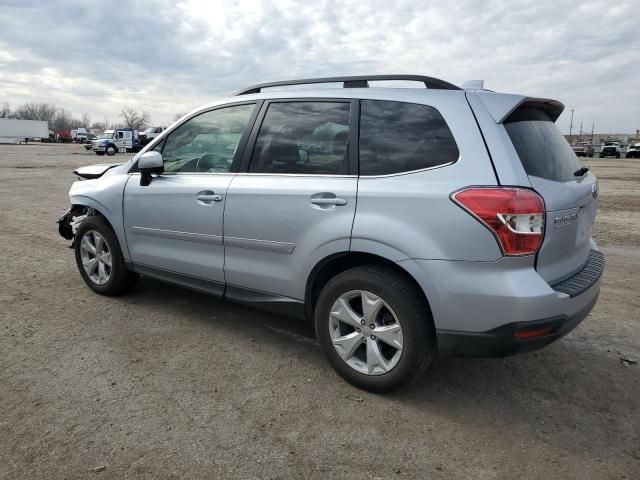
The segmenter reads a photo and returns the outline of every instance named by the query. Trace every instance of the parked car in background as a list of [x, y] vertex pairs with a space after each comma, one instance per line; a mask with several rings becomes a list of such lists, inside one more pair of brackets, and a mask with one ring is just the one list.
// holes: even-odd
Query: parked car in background
[[[420, 76], [386, 76], [325, 78], [269, 83], [246, 88], [234, 96], [204, 106], [183, 117], [125, 164], [84, 167], [75, 171], [83, 180], [72, 184], [69, 209], [58, 221], [60, 235], [74, 242], [76, 264], [83, 281], [99, 295], [117, 295], [126, 292], [141, 275], [313, 321], [317, 337], [329, 364], [350, 383], [371, 391], [388, 391], [417, 376], [438, 355], [494, 357], [540, 349], [574, 329], [589, 314], [598, 297], [605, 259], [590, 236], [597, 209], [597, 178], [580, 163], [555, 123], [565, 107], [556, 100], [460, 88], [442, 80]], [[414, 80], [427, 88], [369, 88], [369, 81]], [[262, 92], [266, 87], [332, 83], [346, 87]]]
[[572, 148], [577, 157], [593, 157], [594, 151], [592, 145], [588, 142], [577, 142]]
[[86, 143], [90, 144], [92, 140], [93, 140], [97, 138], [94, 134], [87, 132], [77, 132], [73, 141], [77, 143], [86, 144]]
[[143, 146], [145, 145], [155, 138], [167, 128], [165, 127], [149, 127], [144, 131], [138, 134], [138, 138], [141, 145]]
[[627, 148], [626, 154], [626, 158], [640, 158], [640, 143], [633, 143], [635, 144], [630, 144]]
[[81, 127], [79, 128], [70, 130], [70, 137], [73, 142], [80, 142], [80, 138], [83, 138], [84, 136], [87, 132], [85, 128]]
[[602, 146], [600, 152], [599, 157], [604, 158], [609, 156], [613, 156], [617, 158], [621, 158], [621, 146], [619, 142], [605, 142]]

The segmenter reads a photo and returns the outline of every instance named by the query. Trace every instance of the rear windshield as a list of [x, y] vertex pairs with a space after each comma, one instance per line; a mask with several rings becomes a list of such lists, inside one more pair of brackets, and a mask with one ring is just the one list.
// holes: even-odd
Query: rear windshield
[[582, 167], [571, 147], [554, 123], [543, 110], [532, 108], [521, 108], [512, 113], [503, 124], [520, 158], [525, 170], [528, 175], [555, 181], [560, 181], [564, 182], [577, 179], [573, 173]]

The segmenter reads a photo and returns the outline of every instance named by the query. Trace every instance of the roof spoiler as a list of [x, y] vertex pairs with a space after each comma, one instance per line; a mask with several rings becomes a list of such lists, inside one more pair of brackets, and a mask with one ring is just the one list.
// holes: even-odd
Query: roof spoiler
[[563, 111], [565, 107], [561, 102], [552, 99], [528, 97], [521, 95], [496, 93], [485, 91], [478, 91], [474, 92], [485, 106], [493, 118], [496, 123], [502, 123], [518, 108], [525, 107], [543, 109], [554, 123]]

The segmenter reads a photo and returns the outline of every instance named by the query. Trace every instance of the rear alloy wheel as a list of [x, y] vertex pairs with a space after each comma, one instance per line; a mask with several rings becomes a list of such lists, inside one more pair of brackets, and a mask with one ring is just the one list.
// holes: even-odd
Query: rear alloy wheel
[[435, 334], [430, 313], [417, 286], [402, 274], [386, 267], [372, 265], [353, 268], [337, 275], [326, 284], [319, 295], [314, 314], [316, 333], [327, 359], [338, 374], [357, 387], [374, 392], [390, 391], [419, 376], [435, 356]]
[[345, 363], [358, 372], [370, 375], [381, 375], [393, 369], [397, 364], [402, 354], [403, 344], [402, 327], [397, 317], [390, 307], [379, 297], [371, 292], [360, 290], [355, 290], [344, 293], [336, 300], [330, 312], [329, 327], [330, 336], [335, 350]]

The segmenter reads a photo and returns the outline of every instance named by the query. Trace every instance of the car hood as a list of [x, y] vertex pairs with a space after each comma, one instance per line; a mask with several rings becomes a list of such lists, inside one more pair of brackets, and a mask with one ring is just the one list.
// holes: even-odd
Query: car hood
[[104, 173], [110, 169], [118, 166], [124, 163], [105, 163], [103, 164], [97, 164], [76, 168], [73, 173], [84, 179], [93, 179], [101, 177]]

